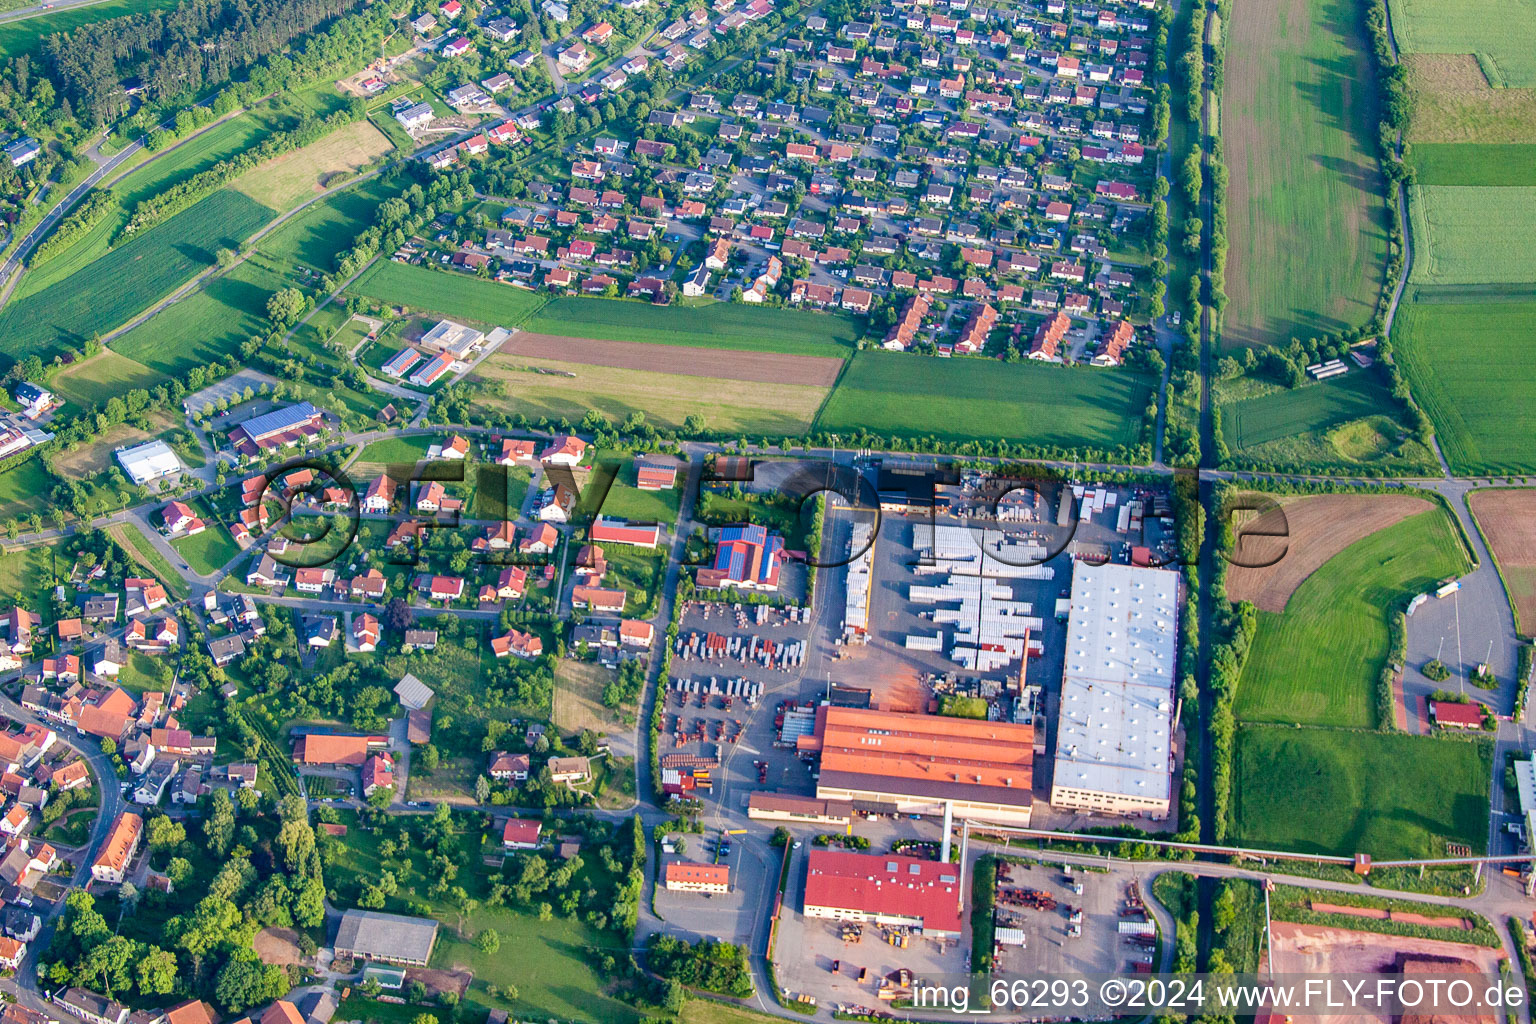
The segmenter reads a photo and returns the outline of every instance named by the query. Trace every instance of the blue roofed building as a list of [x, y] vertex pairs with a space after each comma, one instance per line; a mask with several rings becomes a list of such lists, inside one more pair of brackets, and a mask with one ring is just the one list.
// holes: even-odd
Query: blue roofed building
[[760, 525], [742, 523], [717, 530], [715, 559], [710, 567], [698, 569], [697, 586], [704, 589], [722, 589], [729, 588], [771, 591], [778, 590], [784, 541], [782, 536]]

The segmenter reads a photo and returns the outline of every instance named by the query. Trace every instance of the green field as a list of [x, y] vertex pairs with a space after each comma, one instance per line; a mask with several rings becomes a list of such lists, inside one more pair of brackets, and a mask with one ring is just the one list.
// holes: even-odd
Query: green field
[[43, 593], [47, 589], [53, 568], [53, 547], [43, 544], [25, 548], [7, 550], [0, 554], [0, 594], [12, 601], [30, 595]]
[[197, 535], [172, 541], [172, 546], [186, 561], [193, 571], [201, 575], [210, 575], [216, 572], [239, 554], [240, 549], [224, 526], [211, 522], [206, 530]]
[[1417, 284], [1476, 284], [1496, 282], [1536, 282], [1536, 246], [1530, 242], [1536, 235], [1536, 187], [1472, 187], [1415, 185], [1411, 190], [1410, 206], [1415, 254], [1411, 278]]
[[262, 239], [258, 245], [259, 251], [279, 262], [300, 262], [321, 273], [334, 271], [337, 254], [351, 247], [357, 234], [372, 223], [378, 204], [399, 192], [399, 182], [382, 176], [370, 179], [313, 204]]
[[519, 326], [545, 302], [544, 297], [532, 292], [459, 273], [435, 270], [381, 259], [357, 280], [347, 291], [390, 305], [402, 305], [413, 310], [430, 310], [451, 317], [507, 327]]
[[1432, 419], [1440, 447], [1453, 470], [1459, 473], [1536, 473], [1536, 364], [1529, 358], [1531, 338], [1536, 335], [1536, 301], [1489, 301], [1474, 302], [1413, 302], [1404, 306], [1394, 325], [1394, 349], [1419, 404]]
[[1292, 594], [1283, 613], [1257, 611], [1258, 627], [1236, 696], [1235, 713], [1242, 721], [1354, 727], [1376, 726], [1376, 681], [1389, 653], [1387, 615], [1403, 608], [1412, 596], [1470, 568], [1460, 540], [1445, 513], [1438, 508], [1420, 513], [1363, 539], [1331, 558]]
[[47, 512], [51, 504], [46, 493], [56, 484], [40, 458], [33, 457], [0, 472], [0, 517], [9, 517], [34, 511]]
[[1355, 370], [1343, 376], [1234, 402], [1222, 407], [1224, 439], [1234, 452], [1309, 431], [1324, 431], [1341, 423], [1395, 408], [1396, 404], [1389, 391], [1375, 374]]
[[155, 578], [159, 580], [174, 600], [186, 600], [191, 590], [184, 578], [174, 569], [166, 558], [142, 532], [136, 523], [129, 522], [108, 527], [106, 532], [126, 550]]
[[91, 407], [135, 388], [152, 388], [163, 380], [162, 375], [151, 369], [110, 349], [104, 349], [94, 357], [76, 363], [53, 375], [49, 382], [49, 388], [66, 401], [78, 407]]
[[269, 328], [264, 305], [273, 292], [291, 282], [275, 268], [253, 258], [202, 283], [198, 290], [112, 342], [112, 350], [171, 377], [184, 373], [188, 368], [222, 358], [251, 336]]
[[177, 0], [107, 0], [87, 6], [64, 9], [55, 12], [0, 24], [0, 58], [7, 59], [38, 48], [43, 38], [53, 33], [72, 30], [82, 25], [120, 16], [154, 10], [161, 10], [174, 6]]
[[0, 313], [0, 353], [13, 362], [18, 356], [39, 353], [45, 360], [69, 348], [82, 346], [85, 340], [116, 328], [214, 262], [214, 249], [239, 242], [273, 218], [273, 211], [227, 188], [156, 226], [61, 281], [12, 304]]
[[270, 131], [271, 126], [253, 113], [244, 113], [209, 127], [197, 136], [161, 154], [124, 176], [112, 187], [125, 207], [129, 207], [201, 172], [221, 161], [246, 150]]
[[1417, 143], [1412, 146], [1410, 158], [1417, 184], [1423, 186], [1536, 186], [1536, 144]]
[[1355, 327], [1372, 317], [1385, 275], [1387, 214], [1375, 149], [1377, 114], [1368, 53], [1355, 8], [1344, 0], [1278, 0], [1274, 3], [1236, 5], [1225, 31], [1228, 55], [1221, 98], [1221, 135], [1230, 175], [1226, 310], [1221, 334], [1229, 345], [1266, 345]]
[[1144, 407], [1152, 396], [1154, 382], [1123, 370], [1046, 366], [1033, 363], [1008, 363], [974, 358], [938, 359], [917, 355], [873, 350], [856, 353], [817, 420], [817, 431], [856, 434], [863, 431], [909, 438], [935, 437], [948, 441], [996, 438], [1064, 448], [1085, 447], [1101, 450], [1136, 445]]
[[1525, 88], [1536, 87], [1536, 0], [1391, 0], [1392, 27], [1402, 52], [1412, 54], [1475, 54], [1490, 83], [1496, 87]]
[[553, 298], [522, 326], [529, 332], [624, 341], [775, 352], [819, 356], [844, 356], [842, 349], [851, 348], [862, 332], [858, 321], [843, 315], [784, 309], [764, 309], [742, 304], [718, 303], [697, 307], [661, 306], [638, 302], [576, 297]]
[[1360, 851], [1378, 859], [1446, 857], [1446, 841], [1464, 843], [1479, 854], [1487, 845], [1492, 748], [1490, 742], [1345, 730], [1246, 726], [1239, 728], [1235, 756], [1233, 810], [1237, 841], [1262, 847], [1350, 856]]

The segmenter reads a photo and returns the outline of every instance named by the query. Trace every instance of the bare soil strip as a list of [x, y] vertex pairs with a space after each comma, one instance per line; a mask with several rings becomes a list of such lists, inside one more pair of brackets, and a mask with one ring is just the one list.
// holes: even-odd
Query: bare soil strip
[[1469, 497], [1469, 504], [1501, 570], [1523, 634], [1529, 636], [1536, 628], [1536, 489], [1480, 490]]
[[1359, 540], [1433, 506], [1427, 499], [1403, 495], [1366, 495], [1340, 494], [1280, 498], [1279, 507], [1262, 513], [1240, 527], [1233, 564], [1227, 576], [1227, 595], [1234, 601], [1247, 600], [1263, 611], [1283, 612], [1290, 596], [1306, 579], [1332, 557]]
[[584, 364], [731, 380], [830, 387], [835, 383], [843, 362], [836, 358], [790, 355], [775, 353], [665, 345], [518, 332], [502, 345], [500, 352]]

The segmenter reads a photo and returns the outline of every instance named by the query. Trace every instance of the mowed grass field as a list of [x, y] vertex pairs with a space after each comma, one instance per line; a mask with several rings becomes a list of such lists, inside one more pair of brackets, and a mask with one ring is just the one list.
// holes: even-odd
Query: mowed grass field
[[1327, 430], [1342, 423], [1386, 410], [1395, 410], [1396, 404], [1390, 392], [1374, 374], [1355, 370], [1344, 376], [1234, 402], [1222, 408], [1224, 437], [1232, 450], [1238, 451], [1305, 432]]
[[0, 353], [10, 361], [35, 352], [47, 360], [68, 347], [80, 347], [89, 338], [116, 328], [214, 262], [215, 249], [224, 245], [235, 245], [272, 219], [274, 211], [233, 190], [225, 189], [158, 225], [55, 284], [7, 306], [0, 314]]
[[1225, 30], [1228, 56], [1221, 99], [1221, 129], [1229, 171], [1229, 254], [1226, 286], [1230, 297], [1222, 334], [1231, 345], [1266, 345], [1344, 329], [1367, 321], [1373, 313], [1385, 273], [1387, 226], [1383, 183], [1375, 156], [1376, 104], [1366, 46], [1352, 0], [1270, 0], [1236, 5]]
[[1375, 683], [1389, 653], [1387, 614], [1404, 607], [1408, 599], [1446, 577], [1463, 573], [1470, 568], [1459, 537], [1443, 511], [1438, 508], [1415, 515], [1358, 541], [1328, 560], [1296, 589], [1281, 613], [1259, 611], [1257, 632], [1238, 690], [1234, 712], [1242, 721], [1354, 727], [1375, 727]]
[[89, 359], [78, 361], [54, 374], [49, 383], [50, 389], [70, 404], [82, 408], [91, 407], [136, 388], [151, 388], [165, 379], [160, 373], [111, 349], [104, 349]]
[[1531, 339], [1536, 335], [1536, 301], [1504, 301], [1428, 302], [1420, 300], [1405, 304], [1394, 323], [1393, 347], [1417, 400], [1433, 422], [1441, 450], [1456, 473], [1536, 473], [1536, 365], [1530, 358]]
[[907, 438], [931, 436], [954, 441], [995, 438], [1068, 448], [1087, 447], [1106, 449], [1131, 446], [1137, 443], [1143, 411], [1153, 393], [1154, 381], [1125, 371], [1051, 366], [970, 358], [938, 359], [912, 354], [870, 350], [856, 353], [816, 422], [818, 431], [856, 434], [862, 431]]
[[1408, 71], [1413, 106], [1408, 136], [1410, 142], [1498, 144], [1536, 142], [1536, 88], [1494, 88], [1473, 54], [1404, 54], [1402, 59]]
[[689, 415], [700, 416], [709, 432], [794, 435], [806, 434], [829, 390], [823, 387], [743, 381], [568, 362], [497, 352], [481, 364], [473, 379], [493, 385], [481, 388], [473, 403], [483, 412], [578, 421], [594, 408], [616, 424], [637, 411], [653, 425], [680, 428]]
[[1411, 189], [1410, 204], [1415, 252], [1411, 280], [1417, 284], [1470, 284], [1536, 281], [1536, 187], [1485, 187], [1427, 186], [1415, 184]]
[[348, 292], [391, 305], [404, 306], [413, 310], [429, 310], [459, 321], [468, 320], [507, 327], [519, 326], [546, 302], [545, 297], [533, 292], [455, 272], [439, 271], [383, 259], [376, 263], [349, 288]]
[[1474, 54], [1491, 84], [1496, 87], [1523, 88], [1536, 87], [1536, 0], [1392, 0], [1391, 12], [1394, 35], [1402, 51], [1411, 54]]
[[245, 173], [231, 183], [231, 187], [260, 202], [280, 210], [288, 208], [316, 195], [336, 176], [352, 174], [392, 149], [392, 144], [385, 135], [366, 120], [350, 124], [303, 148], [280, 156]]
[[862, 334], [859, 322], [845, 315], [785, 309], [763, 309], [741, 304], [719, 303], [695, 307], [655, 306], [648, 303], [577, 297], [563, 297], [550, 300], [522, 326], [533, 333], [701, 347], [740, 349], [815, 356], [844, 356]]
[[1377, 859], [1444, 857], [1447, 842], [1461, 843], [1482, 854], [1487, 844], [1492, 747], [1485, 741], [1346, 730], [1243, 725], [1237, 735], [1232, 808], [1237, 840], [1255, 846], [1348, 856], [1361, 851]]
[[1410, 162], [1414, 169], [1416, 184], [1423, 186], [1513, 186], [1536, 187], [1536, 144], [1417, 143], [1410, 149]]

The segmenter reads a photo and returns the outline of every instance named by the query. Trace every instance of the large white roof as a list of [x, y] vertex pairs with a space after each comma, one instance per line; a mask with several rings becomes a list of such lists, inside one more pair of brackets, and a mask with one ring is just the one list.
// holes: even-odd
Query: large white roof
[[155, 440], [134, 447], [119, 450], [116, 456], [126, 472], [137, 484], [152, 480], [180, 471], [182, 467], [176, 455], [163, 440]]
[[1054, 784], [1061, 787], [1156, 800], [1169, 798], [1179, 575], [1173, 571], [1112, 564], [1100, 566], [1079, 562], [1075, 564], [1056, 748]]

